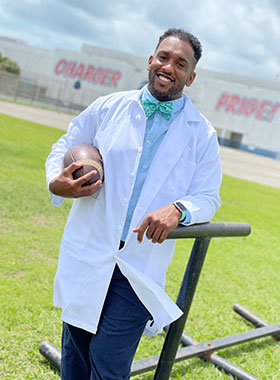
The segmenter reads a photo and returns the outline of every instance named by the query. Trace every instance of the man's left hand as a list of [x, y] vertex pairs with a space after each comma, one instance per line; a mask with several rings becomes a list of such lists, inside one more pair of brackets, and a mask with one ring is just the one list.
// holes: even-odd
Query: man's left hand
[[172, 204], [169, 204], [165, 206], [152, 212], [147, 215], [139, 226], [133, 229], [133, 232], [137, 233], [137, 239], [139, 243], [141, 243], [146, 230], [146, 237], [152, 240], [153, 243], [161, 243], [165, 240], [169, 233], [178, 226], [181, 215], [180, 211]]

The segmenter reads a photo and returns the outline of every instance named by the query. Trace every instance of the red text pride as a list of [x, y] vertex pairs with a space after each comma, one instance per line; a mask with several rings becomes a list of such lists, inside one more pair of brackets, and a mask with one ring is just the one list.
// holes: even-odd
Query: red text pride
[[271, 121], [276, 112], [280, 108], [280, 104], [265, 100], [260, 100], [256, 98], [251, 98], [241, 97], [237, 95], [231, 95], [227, 93], [222, 93], [218, 101], [216, 106], [216, 110], [222, 110], [228, 113], [231, 113], [239, 115], [243, 115], [247, 117], [252, 116], [259, 120]]

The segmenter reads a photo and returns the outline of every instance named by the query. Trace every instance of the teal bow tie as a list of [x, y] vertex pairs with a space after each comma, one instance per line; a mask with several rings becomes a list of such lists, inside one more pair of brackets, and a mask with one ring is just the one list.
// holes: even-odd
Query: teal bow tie
[[147, 99], [141, 100], [141, 104], [145, 112], [147, 118], [152, 118], [154, 115], [156, 111], [160, 111], [165, 118], [165, 119], [169, 120], [171, 118], [173, 109], [173, 103], [171, 102], [155, 103], [146, 98]]

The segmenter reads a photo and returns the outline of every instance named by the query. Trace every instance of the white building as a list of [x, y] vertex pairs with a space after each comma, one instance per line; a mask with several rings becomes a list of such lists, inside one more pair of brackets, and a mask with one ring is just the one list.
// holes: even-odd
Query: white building
[[197, 77], [189, 91], [192, 101], [203, 114], [210, 120], [217, 130], [221, 145], [227, 145], [271, 157], [280, 159], [280, 82], [226, 73], [198, 68]]
[[[37, 92], [34, 97], [40, 94], [43, 99], [54, 105], [60, 103], [78, 105], [83, 109], [99, 96], [113, 92], [133, 89], [141, 87], [147, 80], [147, 72], [146, 67], [148, 57], [144, 57], [84, 44], [80, 52], [57, 49], [52, 51], [31, 46], [21, 41], [0, 36], [0, 51], [3, 56], [7, 56], [17, 62], [21, 69], [21, 82], [32, 84], [36, 87]], [[192, 101], [197, 107], [211, 122], [217, 130], [220, 142], [222, 144], [280, 159], [280, 82], [220, 72], [198, 67], [197, 76], [192, 86], [185, 89]], [[0, 78], [0, 92], [1, 90], [1, 76]]]

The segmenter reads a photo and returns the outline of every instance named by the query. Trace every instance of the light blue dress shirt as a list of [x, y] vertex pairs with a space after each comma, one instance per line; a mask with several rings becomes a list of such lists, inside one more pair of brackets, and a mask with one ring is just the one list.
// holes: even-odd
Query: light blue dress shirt
[[[133, 214], [149, 169], [156, 152], [175, 117], [180, 113], [184, 106], [184, 98], [182, 97], [173, 101], [173, 108], [172, 117], [167, 121], [161, 113], [162, 112], [157, 111], [153, 118], [147, 119], [142, 153], [138, 169], [132, 194], [130, 200], [126, 217], [126, 219], [121, 238], [122, 241], [125, 241], [127, 236]], [[157, 104], [160, 101], [153, 97], [146, 87], [145, 87], [142, 94], [141, 100], [147, 98], [151, 101]], [[188, 224], [190, 221], [190, 216], [187, 211], [185, 222], [182, 224]]]

